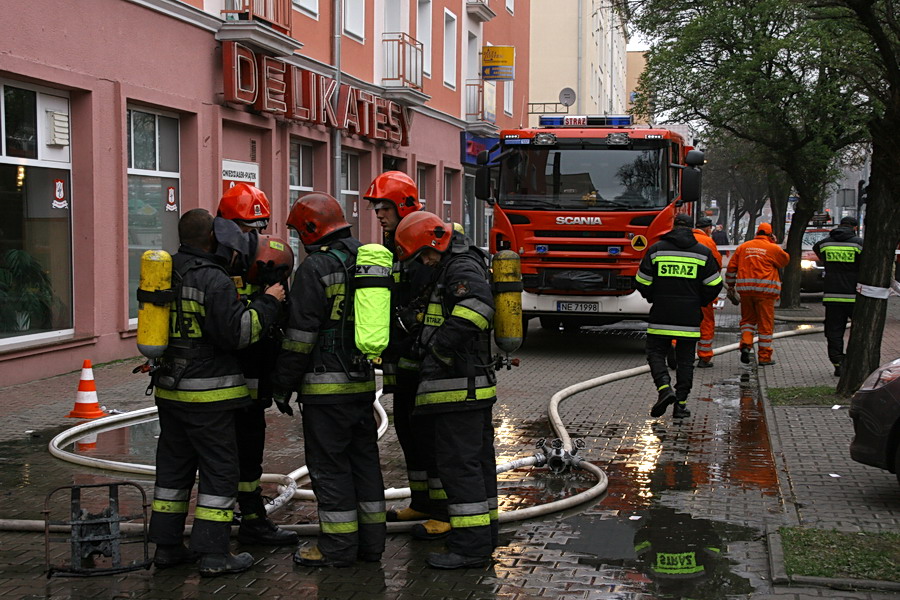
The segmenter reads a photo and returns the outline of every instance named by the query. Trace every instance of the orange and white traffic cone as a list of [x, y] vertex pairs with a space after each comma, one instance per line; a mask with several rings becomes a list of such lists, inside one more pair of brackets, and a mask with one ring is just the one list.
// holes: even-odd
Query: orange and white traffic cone
[[98, 433], [91, 433], [75, 442], [76, 451], [81, 452], [85, 452], [97, 449], [96, 448], [97, 446]]
[[84, 361], [76, 397], [75, 405], [73, 409], [67, 416], [73, 418], [92, 419], [107, 416], [107, 414], [100, 409], [90, 359]]

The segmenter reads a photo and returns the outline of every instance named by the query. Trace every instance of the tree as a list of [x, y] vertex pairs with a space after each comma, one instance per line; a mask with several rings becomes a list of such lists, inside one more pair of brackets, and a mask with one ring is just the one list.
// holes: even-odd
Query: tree
[[646, 69], [640, 78], [634, 112], [646, 116], [657, 109], [671, 121], [701, 121], [766, 149], [768, 156], [764, 163], [777, 167], [787, 175], [799, 195], [787, 240], [791, 260], [784, 277], [781, 306], [799, 306], [801, 236], [814, 213], [821, 208], [825, 189], [833, 176], [838, 150], [865, 137], [866, 100], [857, 82], [834, 67], [842, 61], [840, 39], [834, 37], [837, 27], [826, 21], [808, 19], [807, 6], [787, 0], [644, 0], [630, 6], [635, 26], [651, 41]]

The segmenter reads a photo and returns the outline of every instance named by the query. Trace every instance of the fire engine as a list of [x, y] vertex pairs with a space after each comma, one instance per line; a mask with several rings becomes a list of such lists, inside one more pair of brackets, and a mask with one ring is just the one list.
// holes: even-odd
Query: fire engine
[[693, 213], [692, 204], [699, 199], [703, 153], [686, 145], [680, 134], [666, 129], [633, 126], [630, 116], [565, 116], [541, 116], [537, 128], [501, 130], [498, 145], [479, 154], [475, 195], [492, 205], [494, 218], [489, 241], [491, 253], [510, 248], [520, 255], [523, 281], [523, 315], [526, 320], [538, 316], [543, 327], [552, 328], [611, 323], [624, 319], [646, 319], [650, 306], [635, 290], [634, 277], [646, 249], [671, 229], [676, 212]]

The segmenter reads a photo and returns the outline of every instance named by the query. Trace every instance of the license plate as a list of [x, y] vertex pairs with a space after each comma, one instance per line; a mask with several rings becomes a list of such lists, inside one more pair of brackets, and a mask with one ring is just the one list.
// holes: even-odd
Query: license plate
[[571, 302], [557, 301], [557, 312], [582, 312], [599, 313], [599, 302]]

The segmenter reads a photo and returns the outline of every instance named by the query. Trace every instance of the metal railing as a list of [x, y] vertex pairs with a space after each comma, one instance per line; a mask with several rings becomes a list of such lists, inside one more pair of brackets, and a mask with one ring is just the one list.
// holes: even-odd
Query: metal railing
[[423, 44], [408, 34], [400, 32], [385, 32], [383, 36], [384, 68], [384, 75], [381, 83], [386, 86], [403, 87], [421, 90], [423, 82]]
[[292, 0], [225, 0], [225, 9], [221, 11], [226, 20], [236, 19], [241, 20], [258, 20], [266, 23], [279, 32], [290, 35], [292, 11]]
[[[496, 96], [490, 93], [486, 93], [486, 85], [484, 81], [480, 79], [468, 79], [465, 84], [466, 98], [466, 120], [471, 123], [481, 122], [490, 123], [496, 123]], [[490, 104], [493, 96], [493, 106]]]

